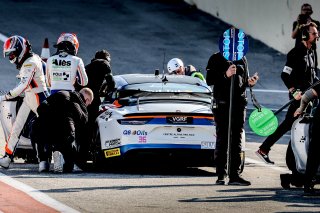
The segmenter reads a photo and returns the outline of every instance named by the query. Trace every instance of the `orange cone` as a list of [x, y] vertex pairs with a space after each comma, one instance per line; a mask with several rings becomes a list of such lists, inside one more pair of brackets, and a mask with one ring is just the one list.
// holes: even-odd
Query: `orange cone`
[[41, 59], [46, 62], [47, 60], [50, 56], [50, 52], [48, 38], [45, 38], [44, 44], [41, 52]]

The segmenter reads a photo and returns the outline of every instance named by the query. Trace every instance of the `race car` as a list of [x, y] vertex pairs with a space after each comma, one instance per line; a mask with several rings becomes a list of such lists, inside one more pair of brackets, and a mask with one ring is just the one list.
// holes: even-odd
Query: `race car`
[[214, 151], [216, 143], [215, 123], [212, 108], [214, 101], [212, 98], [212, 90], [207, 84], [200, 79], [188, 76], [176, 75], [129, 74], [123, 75], [113, 76], [116, 83], [116, 89], [101, 106], [102, 112], [96, 120], [97, 132], [94, 143], [93, 158], [93, 163], [96, 168], [107, 166], [109, 162], [126, 160], [132, 163], [138, 159], [144, 162], [153, 162], [152, 160], [166, 161], [171, 164], [178, 164], [188, 166], [214, 166]]

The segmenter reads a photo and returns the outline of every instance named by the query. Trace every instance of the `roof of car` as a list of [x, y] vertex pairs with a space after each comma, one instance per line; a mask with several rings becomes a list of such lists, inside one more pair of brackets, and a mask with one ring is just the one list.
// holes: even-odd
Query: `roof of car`
[[160, 82], [158, 83], [164, 82], [164, 79], [167, 79], [167, 82], [174, 83], [183, 83], [197, 85], [203, 85], [207, 86], [206, 83], [198, 78], [189, 76], [181, 75], [165, 75], [159, 74], [161, 75], [156, 76], [153, 74], [125, 74], [123, 75], [119, 75], [115, 76], [115, 79], [123, 80], [127, 82], [127, 84], [149, 83], [155, 83]]

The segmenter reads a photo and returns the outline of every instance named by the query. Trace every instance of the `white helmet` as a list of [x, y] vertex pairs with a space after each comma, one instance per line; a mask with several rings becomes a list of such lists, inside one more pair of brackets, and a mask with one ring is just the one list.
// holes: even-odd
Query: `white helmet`
[[172, 59], [168, 62], [167, 67], [168, 71], [170, 74], [175, 71], [180, 67], [182, 66], [183, 67], [184, 65], [181, 59], [177, 58], [174, 58]]

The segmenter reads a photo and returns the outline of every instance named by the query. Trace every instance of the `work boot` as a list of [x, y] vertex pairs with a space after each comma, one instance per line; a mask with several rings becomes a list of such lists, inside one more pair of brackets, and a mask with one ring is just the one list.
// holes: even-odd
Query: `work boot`
[[317, 192], [314, 188], [315, 182], [316, 184], [316, 179], [312, 179], [311, 181], [306, 181], [304, 184], [304, 192], [303, 196], [318, 196], [320, 195], [319, 192]]
[[291, 178], [291, 174], [280, 174], [281, 185], [283, 188], [284, 189], [290, 189]]
[[229, 181], [228, 185], [232, 185], [243, 186], [247, 186], [251, 185], [251, 182], [248, 181], [239, 176], [235, 177], [231, 177], [229, 180]]
[[303, 196], [319, 196], [320, 194], [315, 190], [313, 185], [307, 185], [309, 184], [305, 185], [304, 186], [304, 192]]
[[218, 179], [216, 181], [216, 185], [225, 185], [225, 183], [226, 179], [225, 181], [226, 177], [224, 176], [218, 176]]
[[6, 153], [1, 159], [0, 157], [0, 166], [6, 169], [8, 169], [13, 157], [13, 156]]

